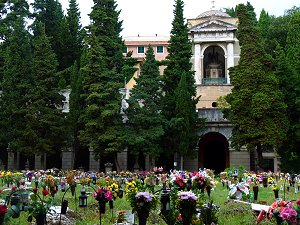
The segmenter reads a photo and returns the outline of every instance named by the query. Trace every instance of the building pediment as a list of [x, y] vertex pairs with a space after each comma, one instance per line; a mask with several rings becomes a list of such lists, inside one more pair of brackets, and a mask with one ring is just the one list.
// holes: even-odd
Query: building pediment
[[190, 26], [190, 31], [193, 32], [212, 32], [217, 31], [215, 32], [224, 31], [232, 31], [237, 29], [237, 26], [233, 24], [228, 23], [220, 20], [209, 20], [191, 27]]

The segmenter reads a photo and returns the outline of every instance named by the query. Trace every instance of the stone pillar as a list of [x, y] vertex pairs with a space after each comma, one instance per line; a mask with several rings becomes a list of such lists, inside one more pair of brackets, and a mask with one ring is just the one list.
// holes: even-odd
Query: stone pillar
[[100, 160], [96, 160], [95, 157], [94, 151], [93, 149], [89, 149], [89, 170], [92, 171], [99, 171], [100, 167]]
[[147, 155], [145, 157], [145, 171], [149, 171], [153, 168], [151, 168], [150, 156], [148, 155]]
[[117, 158], [119, 166], [119, 169], [122, 171], [126, 171], [127, 169], [128, 160], [127, 159], [127, 148], [121, 152], [117, 153]]
[[73, 152], [72, 148], [67, 148], [62, 150], [62, 169], [65, 170], [72, 170], [74, 167], [74, 150]]
[[228, 71], [229, 68], [234, 66], [234, 46], [232, 42], [228, 42], [230, 43], [227, 43], [227, 73], [226, 71], [227, 84], [230, 84], [230, 82], [229, 69]]
[[200, 43], [196, 43], [195, 45], [194, 58], [194, 67], [195, 73], [194, 78], [195, 76], [195, 83], [197, 84], [201, 84], [202, 82], [202, 78], [204, 78], [200, 75], [202, 74], [201, 69], [201, 47]]
[[39, 170], [41, 169], [45, 169], [46, 167], [45, 163], [46, 164], [45, 160], [46, 158], [46, 154], [43, 155], [35, 155], [35, 169]]
[[7, 170], [12, 171], [16, 169], [15, 166], [15, 153], [14, 153], [8, 149], [8, 155], [7, 166]]

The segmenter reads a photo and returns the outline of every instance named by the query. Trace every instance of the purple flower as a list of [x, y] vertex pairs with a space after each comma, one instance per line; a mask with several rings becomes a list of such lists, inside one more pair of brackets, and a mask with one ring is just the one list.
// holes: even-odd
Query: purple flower
[[152, 200], [152, 195], [148, 192], [138, 192], [135, 196], [136, 199], [142, 201], [147, 202], [151, 202]]
[[283, 220], [285, 220], [289, 222], [295, 223], [297, 220], [297, 212], [293, 209], [288, 207], [284, 207], [281, 211], [280, 214]]
[[197, 201], [197, 198], [193, 192], [187, 191], [189, 192], [180, 192], [178, 195], [181, 201], [182, 200], [190, 200]]

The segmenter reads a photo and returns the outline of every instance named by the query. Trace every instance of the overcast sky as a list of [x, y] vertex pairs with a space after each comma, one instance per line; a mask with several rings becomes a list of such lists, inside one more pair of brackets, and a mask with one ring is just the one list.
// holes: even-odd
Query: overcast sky
[[[137, 36], [138, 34], [141, 36], [153, 36], [156, 34], [166, 36], [170, 35], [171, 23], [173, 19], [174, 0], [117, 0], [118, 7], [121, 11], [120, 19], [123, 20], [123, 30], [121, 34], [123, 37], [128, 36]], [[263, 8], [271, 15], [279, 16], [284, 14], [284, 10], [289, 9], [294, 6], [300, 6], [299, 0], [248, 0], [254, 7], [258, 16]], [[211, 0], [184, 0], [185, 4], [184, 11], [184, 15], [186, 19], [196, 18], [200, 14], [211, 9], [213, 4]], [[88, 15], [90, 12], [93, 4], [93, 0], [77, 0], [81, 12], [82, 24], [85, 25], [89, 24], [89, 19]], [[240, 3], [246, 3], [247, 0], [215, 0], [215, 9], [234, 7]], [[68, 0], [59, 0], [65, 10], [68, 6]]]

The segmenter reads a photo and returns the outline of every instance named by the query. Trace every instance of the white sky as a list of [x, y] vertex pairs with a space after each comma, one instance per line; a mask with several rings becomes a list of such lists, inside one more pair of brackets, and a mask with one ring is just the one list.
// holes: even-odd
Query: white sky
[[[157, 34], [161, 36], [167, 36], [170, 34], [172, 19], [173, 21], [174, 0], [117, 0], [118, 7], [121, 11], [120, 20], [123, 20], [123, 30], [121, 34], [123, 37], [128, 36], [137, 36], [138, 34], [141, 36], [153, 36]], [[259, 16], [261, 10], [264, 9], [271, 15], [279, 16], [284, 14], [284, 10], [292, 8], [294, 6], [300, 6], [300, 0], [248, 0], [251, 3], [255, 9], [256, 14]], [[200, 14], [211, 9], [212, 7], [212, 0], [184, 0], [185, 5], [184, 10], [184, 15], [186, 19], [196, 18]], [[82, 23], [84, 26], [89, 24], [89, 19], [88, 15], [90, 12], [93, 4], [93, 0], [77, 0], [81, 13]], [[238, 4], [247, 2], [247, 0], [217, 0], [215, 2], [215, 9], [234, 7]], [[68, 0], [59, 0], [65, 10], [68, 6]]]

